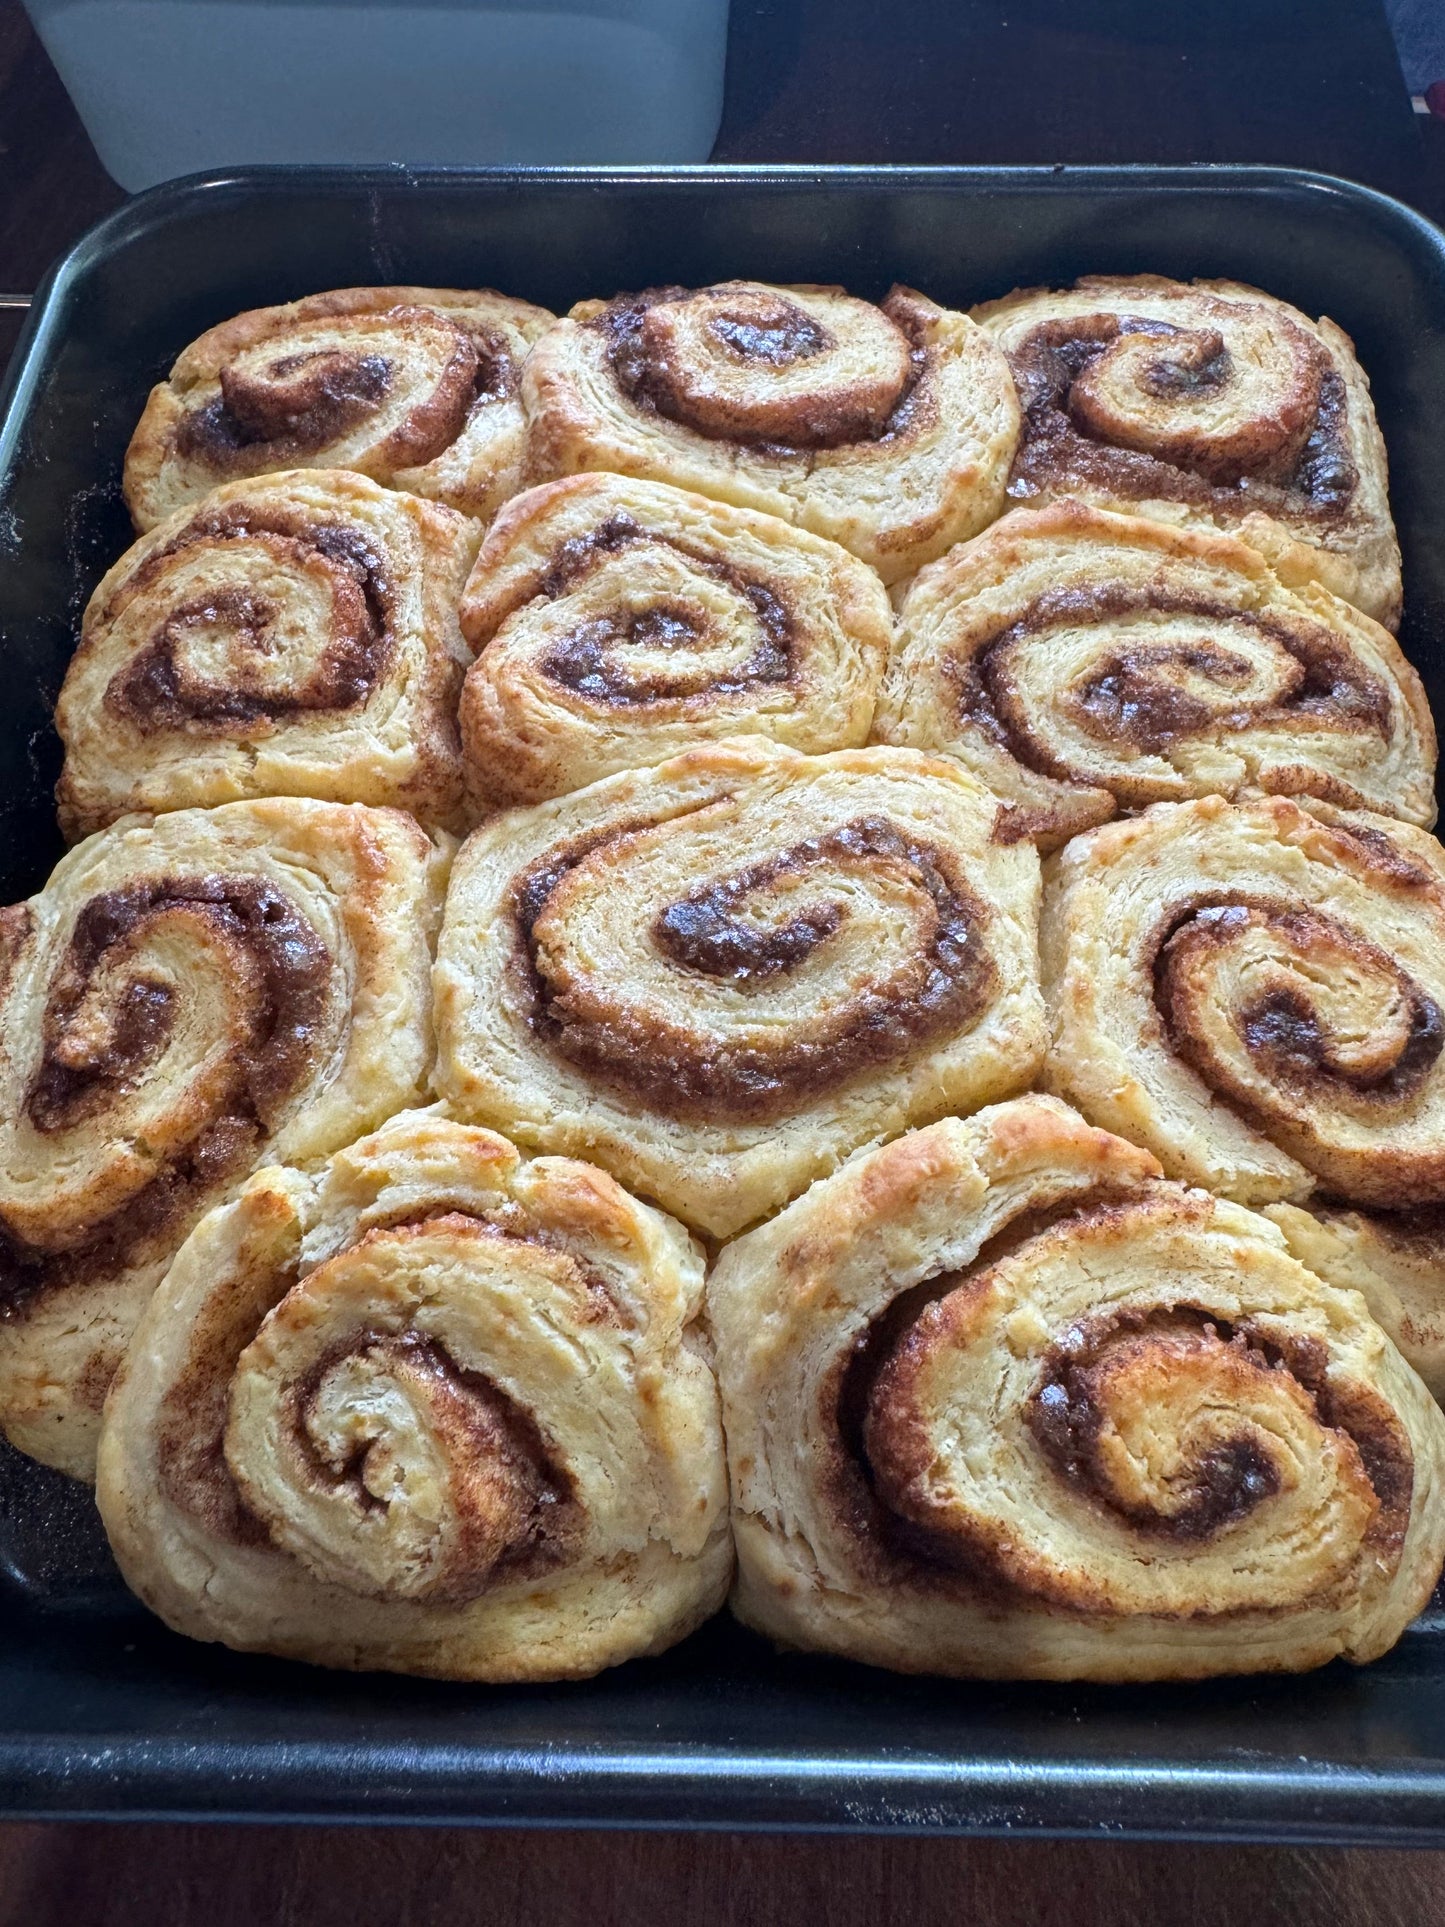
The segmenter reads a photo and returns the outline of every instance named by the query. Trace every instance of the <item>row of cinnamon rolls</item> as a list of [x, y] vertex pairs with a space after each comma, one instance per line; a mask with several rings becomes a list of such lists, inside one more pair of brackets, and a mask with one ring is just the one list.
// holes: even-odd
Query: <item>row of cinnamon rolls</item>
[[458, 851], [399, 811], [286, 798], [130, 818], [82, 843], [5, 926], [1, 1420], [25, 1450], [98, 1482], [102, 1513], [134, 1589], [185, 1631], [328, 1662], [500, 1678], [575, 1674], [675, 1639], [720, 1602], [738, 1544], [738, 1610], [777, 1637], [916, 1669], [1121, 1679], [1291, 1667], [1384, 1651], [1425, 1600], [1445, 1550], [1438, 1273], [1430, 1226], [1445, 1183], [1445, 852], [1411, 825], [1278, 797], [1165, 804], [1078, 836], [1047, 863], [958, 765], [888, 746], [810, 757], [755, 737], [709, 746], [489, 820]]
[[680, 1638], [733, 1590], [742, 1617], [782, 1640], [917, 1670], [1055, 1677], [1187, 1677], [1375, 1657], [1423, 1604], [1445, 1554], [1445, 1323], [1437, 1218], [1445, 1192], [1445, 854], [1430, 835], [1435, 739], [1420, 684], [1392, 638], [1399, 571], [1369, 393], [1344, 337], [1248, 290], [1142, 279], [1011, 298], [969, 319], [897, 290], [880, 309], [824, 289], [657, 290], [552, 318], [491, 296], [359, 290], [242, 317], [195, 343], [152, 399], [126, 468], [142, 539], [96, 590], [61, 701], [63, 823], [84, 840], [0, 929], [0, 1428], [39, 1459], [90, 1476], [126, 1578], [170, 1623], [199, 1636], [336, 1664], [495, 1679], [575, 1676]]
[[402, 807], [429, 823], [459, 831], [493, 809], [564, 794], [621, 769], [656, 764], [693, 742], [752, 732], [815, 754], [877, 740], [954, 758], [1006, 803], [1012, 833], [1052, 847], [1077, 831], [1152, 802], [1257, 788], [1433, 822], [1434, 729], [1418, 677], [1386, 629], [1315, 584], [1287, 590], [1257, 553], [1232, 535], [1178, 529], [1071, 501], [1016, 511], [918, 573], [894, 610], [877, 575], [839, 546], [775, 519], [658, 483], [597, 474], [545, 484], [510, 501], [487, 532], [451, 511], [344, 471], [296, 471], [224, 486], [143, 538], [99, 583], [56, 710], [67, 753], [59, 796], [63, 826], [79, 836], [130, 810], [205, 806], [253, 795], [294, 794]]
[[859, 1156], [720, 1254], [707, 1283], [697, 1240], [593, 1166], [560, 1157], [523, 1158], [504, 1137], [423, 1111], [404, 1113], [312, 1174], [273, 1166], [200, 1222], [149, 1305], [108, 1403], [99, 1456], [98, 1502], [123, 1573], [170, 1625], [200, 1638], [337, 1666], [497, 1680], [568, 1678], [672, 1644], [724, 1602], [736, 1557], [735, 1611], [773, 1638], [897, 1668], [1006, 1678], [1183, 1679], [1379, 1657], [1425, 1602], [1445, 1552], [1445, 1417], [1354, 1294], [1307, 1270], [1266, 1218], [1163, 1179], [1155, 1160], [1048, 1097], [1027, 1096], [933, 1124]]
[[666, 287], [579, 303], [565, 318], [491, 292], [398, 287], [342, 290], [236, 316], [193, 341], [152, 395], [127, 455], [124, 489], [139, 529], [148, 530], [222, 483], [300, 466], [350, 469], [485, 521], [526, 484], [591, 470], [669, 481], [710, 498], [765, 512], [841, 544], [895, 583], [987, 526], [1008, 503], [1070, 496], [1172, 522], [1241, 532], [1291, 584], [1317, 579], [1393, 629], [1400, 603], [1399, 557], [1386, 499], [1385, 456], [1365, 377], [1343, 332], [1251, 287], [1148, 277], [1086, 277], [1068, 291], [1023, 290], [963, 314], [898, 286], [878, 305], [827, 287], [732, 281], [701, 289]]
[[814, 753], [882, 740], [957, 757], [1008, 801], [1015, 830], [1049, 845], [1124, 808], [1253, 786], [1431, 822], [1434, 733], [1418, 681], [1388, 633], [1399, 613], [1399, 568], [1369, 387], [1340, 331], [1247, 289], [1137, 277], [1011, 297], [968, 318], [897, 290], [880, 308], [833, 291], [730, 284], [583, 304], [564, 322], [497, 295], [416, 289], [349, 290], [239, 317], [196, 341], [153, 395], [127, 457], [126, 494], [144, 534], [93, 595], [56, 717], [68, 749], [60, 811], [73, 836], [133, 809], [170, 809], [274, 793], [393, 805], [455, 830], [495, 807], [554, 796], [706, 739], [755, 732]]

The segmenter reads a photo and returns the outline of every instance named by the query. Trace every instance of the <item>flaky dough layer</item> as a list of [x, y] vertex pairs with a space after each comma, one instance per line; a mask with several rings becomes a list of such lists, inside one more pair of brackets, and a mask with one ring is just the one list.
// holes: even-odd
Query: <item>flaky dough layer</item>
[[67, 757], [57, 795], [63, 827], [75, 838], [133, 809], [166, 810], [278, 793], [404, 808], [431, 824], [463, 828], [463, 785], [455, 711], [470, 653], [461, 635], [456, 609], [482, 533], [477, 524], [436, 503], [394, 491], [345, 470], [298, 470], [225, 485], [143, 536], [107, 573], [91, 598], [55, 713]]
[[146, 1302], [191, 1226], [260, 1164], [277, 1157], [298, 1163], [324, 1156], [421, 1095], [433, 1052], [428, 972], [449, 855], [402, 812], [294, 799], [274, 799], [123, 820], [73, 849], [39, 895], [0, 914], [0, 1227], [4, 1227], [4, 1317], [0, 1319], [0, 1428], [27, 1453], [78, 1476], [91, 1476], [102, 1399]]
[[1038, 860], [1030, 845], [995, 841], [995, 800], [953, 766], [889, 748], [808, 757], [753, 738], [704, 747], [655, 768], [606, 779], [568, 798], [499, 816], [472, 834], [454, 868], [435, 976], [439, 1046], [436, 1086], [461, 1115], [506, 1131], [530, 1147], [587, 1156], [703, 1231], [724, 1237], [777, 1206], [859, 1144], [950, 1108], [969, 1108], [1028, 1083], [1041, 1058], [1044, 1019], [1034, 971]]
[[740, 1617], [776, 1639], [903, 1670], [1005, 1678], [1144, 1680], [1305, 1669], [1341, 1655], [1364, 1662], [1386, 1651], [1428, 1599], [1445, 1551], [1445, 1418], [1354, 1293], [1329, 1286], [1290, 1256], [1276, 1227], [1242, 1208], [1161, 1180], [1153, 1158], [1036, 1095], [932, 1125], [858, 1157], [723, 1252], [709, 1283], [733, 1487]]
[[1040, 510], [1019, 509], [922, 571], [908, 589], [874, 725], [874, 739], [953, 756], [1006, 800], [1014, 829], [1050, 848], [1111, 816], [1159, 802], [1252, 789], [1321, 798], [1346, 808], [1370, 808], [1428, 827], [1434, 820], [1435, 731], [1421, 681], [1386, 629], [1314, 583], [1285, 590], [1258, 553], [1234, 537], [1205, 528], [1178, 528], [1062, 500]]
[[1171, 1175], [1252, 1204], [1307, 1197], [1314, 1188], [1363, 1206], [1415, 1207], [1445, 1200], [1445, 855], [1427, 832], [1383, 817], [1272, 797], [1232, 804], [1215, 797], [1153, 808], [1077, 838], [1051, 862], [1040, 945], [1054, 1037], [1044, 1079], [1096, 1122], [1150, 1148]]
[[879, 578], [846, 551], [775, 517], [729, 506], [662, 484], [596, 473], [541, 486], [510, 502], [490, 530], [462, 601], [461, 626], [478, 657], [466, 680], [460, 719], [470, 785], [481, 806], [544, 800], [624, 769], [659, 763], [700, 741], [753, 732], [810, 753], [856, 746], [865, 741], [892, 632], [891, 610]]
[[702, 1294], [702, 1254], [682, 1228], [589, 1166], [561, 1159], [524, 1160], [502, 1137], [413, 1111], [339, 1154], [316, 1176], [268, 1167], [195, 1229], [151, 1304], [107, 1404], [96, 1497], [127, 1583], [172, 1626], [194, 1637], [329, 1665], [483, 1681], [577, 1678], [679, 1639], [720, 1604], [732, 1565], [716, 1387], [696, 1325]]
[[346, 468], [485, 520], [521, 485], [524, 434], [518, 375], [531, 345], [554, 318], [542, 309], [494, 292], [409, 287], [364, 287], [323, 292], [280, 306], [248, 311], [211, 329], [189, 345], [151, 396], [127, 451], [123, 489], [138, 530], [145, 531], [224, 482], [300, 466]]
[[1000, 512], [1019, 427], [1018, 406], [1004, 359], [982, 329], [909, 289], [895, 288], [879, 307], [827, 286], [777, 287], [738, 280], [699, 290], [666, 288], [579, 304], [541, 340], [523, 372], [530, 473], [537, 481], [591, 469], [648, 477], [781, 517], [845, 546], [893, 583], [987, 524]]
[[1258, 289], [1227, 281], [1181, 282], [1144, 275], [1084, 277], [1069, 290], [1025, 289], [974, 310], [974, 317], [1010, 359], [1025, 420], [1009, 484], [1010, 500], [1037, 504], [1067, 496], [1188, 527], [1214, 526], [1237, 534], [1264, 555], [1288, 587], [1315, 580], [1394, 630], [1401, 614], [1400, 554], [1388, 506], [1386, 453], [1368, 387], [1349, 338], [1328, 318], [1317, 321]]

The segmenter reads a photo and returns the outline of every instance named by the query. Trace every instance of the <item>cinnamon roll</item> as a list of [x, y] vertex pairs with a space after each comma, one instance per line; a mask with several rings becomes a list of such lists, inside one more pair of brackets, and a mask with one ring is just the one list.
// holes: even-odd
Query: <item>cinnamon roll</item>
[[1306, 1669], [1338, 1656], [1364, 1662], [1385, 1652], [1427, 1600], [1445, 1554], [1445, 1418], [1354, 1292], [1334, 1289], [1290, 1256], [1276, 1227], [1243, 1208], [1159, 1179], [1155, 1161], [1046, 1098], [1026, 1097], [962, 1121], [949, 1118], [859, 1157], [722, 1253], [709, 1284], [733, 1491], [740, 1617], [776, 1639], [908, 1671], [1019, 1678], [1143, 1680]]
[[1022, 407], [1023, 427], [1007, 488], [1011, 501], [1039, 504], [1065, 495], [1186, 526], [1211, 525], [1236, 534], [1262, 553], [1289, 587], [1316, 580], [1393, 630], [1401, 612], [1400, 556], [1388, 507], [1385, 451], [1365, 378], [1348, 337], [1328, 318], [1314, 322], [1282, 300], [1229, 281], [1180, 282], [1143, 275], [1084, 277], [1069, 291], [1021, 290], [972, 312], [1010, 360]]
[[302, 470], [227, 485], [151, 530], [107, 573], [89, 602], [55, 714], [67, 755], [58, 795], [62, 826], [71, 838], [103, 826], [128, 809], [165, 810], [273, 793], [405, 807], [424, 820], [460, 829], [463, 785], [455, 715], [468, 652], [458, 625], [457, 604], [481, 537], [478, 525], [453, 511], [341, 470]]
[[579, 304], [538, 343], [523, 372], [531, 476], [538, 480], [595, 469], [657, 479], [784, 518], [852, 550], [891, 583], [984, 526], [1000, 512], [1019, 427], [1018, 404], [1004, 359], [982, 329], [909, 289], [896, 288], [877, 306], [826, 286], [777, 287], [735, 280], [699, 290], [666, 287]]
[[586, 1156], [704, 1232], [723, 1238], [778, 1205], [861, 1143], [949, 1109], [967, 1109], [1029, 1083], [1046, 1039], [1036, 975], [1037, 856], [1029, 845], [994, 840], [995, 801], [955, 767], [895, 749], [855, 750], [811, 759], [757, 738], [703, 747], [651, 770], [619, 774], [566, 798], [501, 815], [471, 835], [453, 870], [434, 978], [438, 1028], [437, 1089], [463, 1117], [504, 1130], [529, 1147]]
[[1421, 681], [1385, 628], [1314, 584], [1286, 591], [1253, 549], [1215, 531], [1175, 529], [1065, 501], [1036, 511], [1018, 510], [922, 571], [908, 590], [873, 729], [876, 739], [953, 756], [1005, 800], [1014, 832], [1050, 846], [1123, 810], [1210, 793], [1232, 796], [1244, 788], [1320, 797], [1347, 808], [1370, 808], [1426, 826], [1434, 821], [1435, 732]]
[[600, 474], [580, 476], [531, 490], [505, 507], [489, 533], [462, 602], [461, 626], [479, 657], [467, 676], [461, 707], [462, 738], [472, 790], [483, 803], [531, 802], [567, 792], [621, 769], [659, 762], [702, 739], [757, 732], [809, 752], [851, 747], [865, 741], [891, 635], [892, 616], [882, 582], [845, 550], [770, 516], [725, 506], [665, 485]]
[[0, 1428], [21, 1450], [79, 1477], [91, 1474], [102, 1398], [148, 1297], [197, 1219], [269, 1157], [301, 1162], [327, 1154], [419, 1097], [430, 1063], [429, 954], [444, 885], [445, 856], [404, 813], [296, 799], [273, 799], [124, 820], [72, 850], [37, 897], [0, 913]]
[[96, 1496], [123, 1575], [141, 1598], [174, 1628], [193, 1637], [333, 1666], [490, 1681], [574, 1678], [677, 1641], [720, 1605], [732, 1566], [716, 1386], [696, 1324], [702, 1297], [702, 1254], [681, 1227], [584, 1163], [522, 1159], [506, 1139], [413, 1111], [338, 1154], [315, 1176], [270, 1166], [197, 1225], [150, 1304], [106, 1404]]
[[1056, 858], [1046, 893], [1042, 940], [1045, 987], [1055, 1031], [1045, 1081], [1097, 1123], [1150, 1148], [1170, 1174], [1248, 1203], [1304, 1198], [1315, 1185], [1349, 1203], [1390, 1208], [1445, 1203], [1445, 852], [1423, 831], [1377, 816], [1271, 798], [1236, 804], [1210, 798], [1151, 810], [1078, 837]]
[[485, 520], [520, 486], [525, 427], [519, 397], [519, 372], [532, 344], [554, 319], [546, 311], [494, 292], [373, 286], [320, 293], [280, 306], [248, 311], [209, 330], [183, 351], [166, 380], [153, 389], [125, 458], [124, 493], [138, 530], [145, 531], [225, 482], [298, 467], [341, 467]]
[[1440, 1403], [1445, 1403], [1445, 1213], [1438, 1209], [1370, 1213], [1312, 1200], [1306, 1208], [1283, 1202], [1265, 1207], [1265, 1213], [1282, 1229], [1292, 1253], [1314, 1273], [1343, 1288], [1361, 1292], [1371, 1312]]

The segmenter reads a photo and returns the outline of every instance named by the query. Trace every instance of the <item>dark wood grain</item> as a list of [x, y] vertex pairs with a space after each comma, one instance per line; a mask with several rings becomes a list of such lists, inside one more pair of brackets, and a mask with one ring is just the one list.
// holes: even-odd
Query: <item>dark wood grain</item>
[[1332, 1853], [1080, 1843], [945, 1842], [769, 1837], [253, 1828], [24, 1826], [0, 1829], [0, 1927], [350, 1927], [377, 1921], [424, 1925], [482, 1921], [524, 1927], [765, 1927], [802, 1922], [849, 1927], [1154, 1927], [1175, 1922], [1196, 1927], [1430, 1927], [1445, 1920], [1445, 1854]]
[[1392, 38], [1377, 0], [1007, 0], [733, 0], [726, 109], [717, 158], [946, 162], [1090, 162], [1253, 161], [1323, 169], [1407, 194], [1420, 175], [1420, 142]]

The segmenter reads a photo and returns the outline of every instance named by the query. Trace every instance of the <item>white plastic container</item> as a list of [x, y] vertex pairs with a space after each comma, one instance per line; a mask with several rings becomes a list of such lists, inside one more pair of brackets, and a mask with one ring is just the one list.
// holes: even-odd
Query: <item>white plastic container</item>
[[478, 0], [438, 5], [428, 0], [31, 0], [24, 3], [108, 171], [130, 191], [203, 168], [270, 162], [459, 164], [696, 161], [707, 159], [721, 115], [728, 0], [524, 0], [513, 6]]

